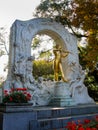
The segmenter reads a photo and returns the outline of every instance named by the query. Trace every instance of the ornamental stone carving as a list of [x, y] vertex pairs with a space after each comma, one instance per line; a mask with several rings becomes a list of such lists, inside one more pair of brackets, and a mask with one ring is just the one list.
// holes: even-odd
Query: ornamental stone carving
[[[85, 99], [81, 98], [83, 101], [84, 99], [87, 104], [90, 97], [89, 97], [87, 92], [86, 90], [84, 95], [85, 85], [84, 87], [83, 80], [80, 85], [80, 81], [77, 81], [78, 77], [82, 78], [80, 72], [80, 66], [79, 62], [77, 45], [77, 41], [76, 37], [69, 33], [63, 26], [56, 22], [51, 19], [39, 18], [35, 19], [33, 19], [26, 21], [24, 21], [16, 20], [13, 24], [10, 31], [10, 41], [9, 60], [9, 66], [7, 80], [5, 81], [3, 89], [9, 89], [12, 87], [24, 87], [28, 88], [28, 90], [32, 95], [32, 99], [33, 105], [46, 105], [49, 103], [50, 97], [54, 94], [54, 90], [55, 82], [47, 81], [46, 82], [42, 80], [40, 82], [36, 82], [32, 74], [32, 61], [35, 58], [31, 56], [31, 43], [33, 38], [38, 34], [45, 34], [51, 37], [55, 41], [57, 45], [59, 45], [64, 49], [69, 51], [70, 52], [66, 58], [63, 58], [62, 62], [62, 66], [65, 79], [68, 79], [68, 85], [72, 94], [72, 99], [73, 97], [77, 104], [79, 104], [83, 103], [79, 100], [77, 101], [76, 96], [74, 96], [75, 94], [79, 98], [79, 91], [81, 91], [81, 95], [83, 96], [85, 95]], [[91, 100], [88, 102], [91, 103], [95, 101]], [[80, 86], [81, 90], [77, 88]], [[86, 102], [86, 97], [88, 97], [87, 101]]]

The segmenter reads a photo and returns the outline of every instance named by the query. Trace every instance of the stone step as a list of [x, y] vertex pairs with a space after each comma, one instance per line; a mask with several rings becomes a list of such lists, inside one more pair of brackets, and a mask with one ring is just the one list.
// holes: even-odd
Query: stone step
[[7, 105], [1, 105], [0, 108], [0, 130], [61, 130], [61, 128], [65, 128], [64, 127], [67, 123], [68, 122], [74, 121], [81, 120], [89, 118], [89, 119], [97, 115], [98, 115], [98, 104], [86, 105], [82, 105], [70, 107], [52, 107], [48, 106], [44, 107], [34, 107], [30, 105], [19, 106], [15, 105], [16, 106], [5, 104]]
[[91, 114], [79, 115], [73, 116], [63, 117], [57, 118], [45, 119], [31, 120], [30, 123], [30, 130], [58, 130], [56, 129], [60, 130], [62, 127], [62, 129], [66, 126], [68, 122], [74, 121], [77, 122], [78, 120], [82, 120], [81, 121], [85, 119], [90, 119], [96, 116], [97, 114], [98, 116], [98, 113], [94, 113], [96, 114]]
[[89, 119], [95, 117], [97, 114], [98, 116], [98, 105], [94, 104], [90, 105], [82, 105], [78, 106], [66, 107], [41, 107], [33, 108], [33, 112], [34, 110], [37, 114], [37, 120], [31, 120], [30, 123], [30, 130], [57, 130], [57, 129], [60, 130], [60, 129], [65, 127], [68, 122], [75, 121], [75, 122], [79, 120]]
[[35, 107], [34, 106], [33, 111], [37, 113], [37, 119], [49, 119], [53, 118], [66, 117], [80, 115], [91, 114], [98, 113], [98, 105], [93, 105], [95, 104], [91, 105], [84, 105], [69, 107]]

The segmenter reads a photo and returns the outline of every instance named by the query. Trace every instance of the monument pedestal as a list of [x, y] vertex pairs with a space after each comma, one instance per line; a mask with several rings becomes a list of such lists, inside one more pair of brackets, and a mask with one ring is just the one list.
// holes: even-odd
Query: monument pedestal
[[36, 114], [37, 113], [33, 112], [33, 107], [31, 103], [21, 103], [23, 104], [15, 103], [16, 104], [12, 103], [13, 104], [9, 103], [7, 104], [0, 104], [0, 130], [29, 130], [29, 121], [33, 119], [36, 119]]
[[71, 94], [69, 88], [69, 84], [64, 82], [56, 82], [54, 90], [54, 95], [52, 99], [51, 100], [49, 105], [56, 106], [62, 106], [60, 107], [67, 106], [71, 106], [76, 105], [74, 101], [71, 96]]
[[0, 130], [52, 130], [56, 129], [57, 130], [64, 129], [65, 127], [68, 123], [69, 122], [75, 121], [76, 123], [79, 119], [81, 122], [84, 121], [86, 119], [94, 119], [98, 114], [98, 105], [95, 104], [91, 105], [83, 105], [67, 107], [51, 107], [47, 106], [41, 107], [34, 107], [30, 105], [25, 105], [25, 104], [21, 106], [16, 106], [9, 104], [4, 105], [0, 104]]

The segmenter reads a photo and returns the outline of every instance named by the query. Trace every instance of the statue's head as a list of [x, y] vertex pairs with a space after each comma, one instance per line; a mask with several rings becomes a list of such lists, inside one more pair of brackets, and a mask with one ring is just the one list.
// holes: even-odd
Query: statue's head
[[59, 44], [57, 44], [53, 47], [59, 50], [63, 49], [62, 48]]

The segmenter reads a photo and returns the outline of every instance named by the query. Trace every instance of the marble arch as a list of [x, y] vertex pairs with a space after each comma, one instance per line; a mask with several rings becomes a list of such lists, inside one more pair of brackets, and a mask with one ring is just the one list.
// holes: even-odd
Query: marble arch
[[[47, 91], [47, 94], [44, 94], [44, 91], [40, 92], [40, 90], [37, 83], [36, 83], [32, 74], [32, 62], [33, 58], [31, 55], [31, 43], [33, 38], [38, 34], [46, 34], [55, 40], [56, 44], [60, 44], [62, 47], [62, 48], [67, 50], [71, 52], [68, 56], [68, 57], [64, 59], [62, 63], [63, 67], [63, 71], [66, 78], [70, 80], [69, 86], [72, 81], [74, 81], [73, 87], [71, 87], [72, 89], [72, 93], [76, 92], [75, 96], [77, 104], [86, 103], [90, 102], [89, 103], [93, 102], [91, 98], [90, 99], [85, 88], [82, 81], [78, 82], [77, 81], [78, 77], [81, 76], [78, 54], [77, 45], [77, 41], [76, 37], [71, 34], [60, 24], [56, 22], [51, 19], [41, 18], [35, 18], [37, 19], [33, 19], [26, 21], [24, 21], [16, 20], [13, 24], [11, 28], [10, 35], [10, 42], [9, 59], [9, 63], [8, 74], [7, 79], [4, 84], [4, 89], [9, 89], [12, 87], [16, 87], [14, 88], [20, 87], [24, 87], [28, 88], [33, 91], [32, 92], [34, 104], [35, 104], [35, 106], [37, 101], [37, 104], [46, 105], [47, 103], [47, 101], [43, 103], [43, 99], [41, 103], [41, 98], [42, 97], [44, 100], [45, 101], [46, 100], [48, 93]], [[78, 97], [80, 97], [79, 92], [80, 90], [81, 92], [81, 98]], [[80, 87], [79, 89], [75, 89], [78, 87]], [[46, 95], [47, 96], [43, 97], [42, 96]], [[42, 94], [41, 96], [41, 97], [39, 95]], [[84, 92], [85, 90], [85, 94]], [[35, 97], [34, 95], [35, 93]]]
[[[10, 39], [10, 48], [9, 65], [9, 69], [8, 74], [7, 81], [9, 81], [9, 85], [6, 86], [10, 86], [11, 82], [16, 79], [17, 76], [20, 76], [24, 82], [23, 84], [28, 80], [27, 77], [31, 76], [32, 70], [32, 66], [31, 47], [31, 43], [36, 34], [46, 34], [53, 38], [57, 44], [59, 44], [64, 48], [72, 52], [73, 53], [69, 55], [67, 59], [63, 61], [64, 67], [65, 76], [66, 76], [69, 78], [68, 76], [73, 75], [73, 73], [69, 73], [71, 74], [69, 75], [68, 68], [69, 64], [73, 63], [73, 62], [78, 65], [75, 65], [78, 67], [79, 65], [78, 53], [77, 48], [77, 41], [75, 37], [71, 34], [61, 25], [51, 20], [52, 19], [36, 18], [38, 19], [34, 19], [26, 21], [22, 21], [16, 20], [13, 24], [11, 28]], [[78, 68], [76, 69], [78, 70]]]

